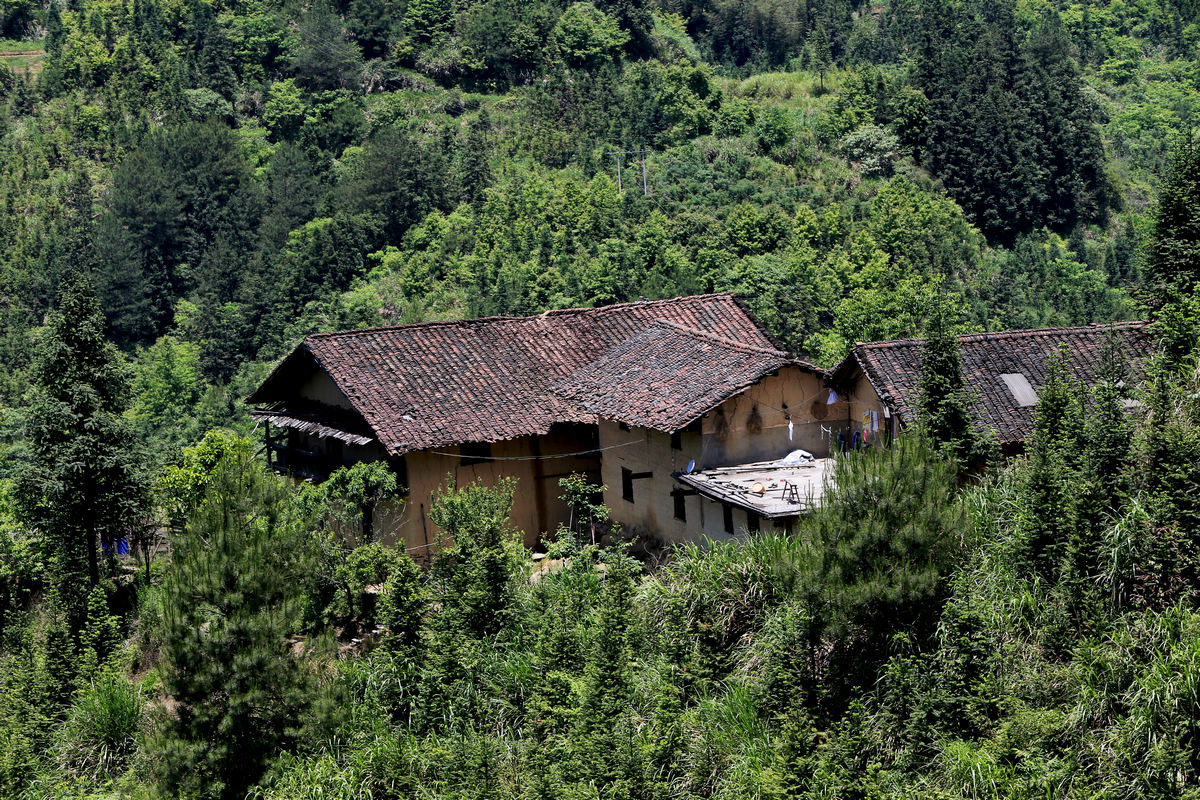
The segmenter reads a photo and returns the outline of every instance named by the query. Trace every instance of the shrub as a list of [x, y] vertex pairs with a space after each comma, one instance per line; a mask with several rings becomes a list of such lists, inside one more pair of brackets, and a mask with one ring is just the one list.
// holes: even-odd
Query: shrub
[[106, 671], [78, 694], [70, 710], [56, 749], [56, 759], [61, 770], [81, 776], [115, 776], [123, 770], [136, 750], [138, 733], [144, 716], [145, 700], [139, 689], [126, 676]]
[[886, 130], [874, 124], [867, 124], [848, 134], [839, 141], [838, 148], [852, 165], [857, 165], [864, 177], [886, 177], [891, 174], [893, 165], [899, 156], [899, 141], [897, 137]]

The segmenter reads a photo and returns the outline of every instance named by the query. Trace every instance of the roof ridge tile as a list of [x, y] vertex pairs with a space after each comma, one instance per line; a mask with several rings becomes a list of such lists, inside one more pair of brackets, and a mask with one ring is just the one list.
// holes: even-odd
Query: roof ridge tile
[[575, 314], [579, 315], [598, 316], [620, 311], [625, 311], [633, 307], [648, 308], [663, 306], [679, 306], [719, 299], [736, 299], [737, 292], [715, 292], [704, 294], [654, 300], [643, 300], [589, 307], [574, 307], [562, 309], [549, 309], [537, 314], [519, 316], [507, 315], [494, 315], [453, 320], [438, 320], [313, 333], [306, 336], [305, 341], [314, 339], [353, 338], [361, 335], [403, 330], [444, 327], [471, 327], [508, 322], [528, 322]]
[[668, 320], [657, 320], [650, 327], [662, 326], [672, 328], [680, 332], [695, 338], [707, 340], [729, 348], [748, 353], [757, 353], [768, 354], [809, 366], [814, 366], [798, 358], [793, 353], [773, 348], [766, 348], [748, 344], [715, 334], [703, 331]]
[[[1016, 329], [1000, 331], [986, 331], [960, 334], [956, 337], [960, 342], [987, 341], [998, 339], [1010, 339], [1035, 338], [1039, 336], [1066, 335], [1077, 333], [1092, 333], [1104, 330], [1134, 330], [1144, 328], [1150, 325], [1150, 321], [1140, 320], [1109, 323], [1089, 323], [1085, 325], [1069, 326], [1056, 326], [1027, 329]], [[854, 348], [865, 348], [876, 349], [920, 346], [924, 340], [918, 337], [908, 337], [902, 339], [866, 342], [856, 342]]]
[[[287, 402], [298, 397], [298, 385], [320, 369], [341, 392], [392, 454], [471, 441], [495, 441], [545, 433], [556, 423], [594, 422], [597, 415], [555, 391], [556, 384], [662, 320], [715, 337], [725, 358], [788, 363], [787, 353], [769, 349], [777, 344], [735, 293], [714, 293], [678, 298], [617, 304], [596, 308], [562, 309], [534, 316], [443, 320], [310, 335], [288, 355], [247, 399], [250, 403]], [[686, 374], [692, 365], [672, 358], [669, 347], [661, 353], [663, 366]]]

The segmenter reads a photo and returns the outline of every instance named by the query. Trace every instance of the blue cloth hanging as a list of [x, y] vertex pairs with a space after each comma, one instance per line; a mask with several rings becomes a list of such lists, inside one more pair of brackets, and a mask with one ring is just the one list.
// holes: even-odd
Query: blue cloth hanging
[[125, 556], [129, 554], [129, 546], [126, 538], [119, 538], [112, 542], [102, 541], [101, 546], [103, 554], [107, 556], [111, 554], [115, 544], [116, 555]]

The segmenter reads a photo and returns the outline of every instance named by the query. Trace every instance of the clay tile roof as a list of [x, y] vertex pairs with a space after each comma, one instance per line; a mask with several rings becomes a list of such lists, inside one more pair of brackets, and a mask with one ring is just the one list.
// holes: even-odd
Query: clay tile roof
[[[1126, 322], [1113, 325], [1091, 325], [960, 335], [963, 368], [969, 389], [976, 395], [973, 411], [982, 426], [994, 428], [1002, 445], [1023, 442], [1032, 431], [1036, 406], [1021, 406], [1000, 375], [1023, 374], [1033, 388], [1040, 389], [1045, 383], [1047, 358], [1066, 345], [1066, 369], [1087, 384], [1094, 381], [1102, 347], [1110, 332], [1119, 336], [1130, 361], [1134, 379], [1139, 382], [1144, 376], [1144, 364], [1156, 345], [1146, 322]], [[888, 342], [858, 343], [848, 359], [859, 365], [881, 398], [906, 423], [913, 419], [917, 403], [922, 339], [907, 339]]]
[[793, 359], [789, 354], [754, 342], [746, 343], [706, 333], [670, 322], [660, 321], [615, 346], [601, 358], [581, 368], [555, 388], [558, 392], [577, 401], [585, 408], [601, 417], [670, 433], [678, 430], [750, 385], [788, 365], [797, 365], [819, 373], [816, 367]]
[[287, 406], [295, 391], [296, 378], [312, 361], [330, 376], [390, 453], [397, 454], [467, 442], [490, 442], [547, 432], [554, 422], [594, 422], [594, 415], [552, 390], [556, 383], [660, 319], [767, 349], [776, 344], [749, 310], [732, 294], [712, 294], [657, 301], [630, 303], [599, 308], [558, 310], [531, 317], [499, 317], [453, 322], [439, 322], [311, 335], [283, 361], [246, 402]]

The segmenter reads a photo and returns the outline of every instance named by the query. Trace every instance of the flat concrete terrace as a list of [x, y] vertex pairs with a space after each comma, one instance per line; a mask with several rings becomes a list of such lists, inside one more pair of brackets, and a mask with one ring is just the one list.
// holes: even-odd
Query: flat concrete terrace
[[826, 457], [798, 464], [783, 464], [778, 461], [757, 462], [716, 468], [676, 476], [677, 481], [696, 490], [702, 495], [718, 502], [728, 503], [756, 513], [766, 519], [792, 517], [809, 512], [820, 499], [823, 493], [826, 470], [832, 466], [833, 460]]

